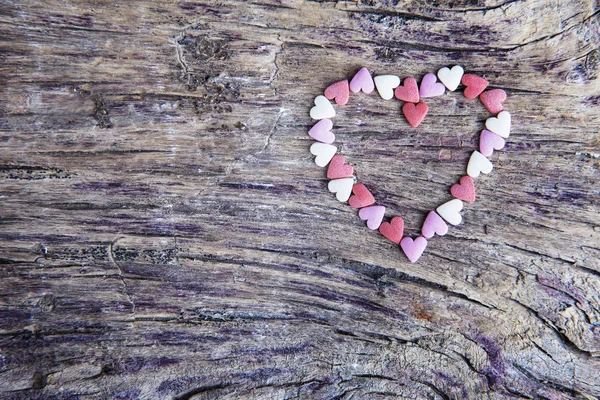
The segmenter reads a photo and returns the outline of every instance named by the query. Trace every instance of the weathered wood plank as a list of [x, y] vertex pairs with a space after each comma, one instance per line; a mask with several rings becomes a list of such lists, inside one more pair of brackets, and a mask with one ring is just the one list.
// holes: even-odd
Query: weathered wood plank
[[[0, 143], [0, 398], [452, 398], [515, 398], [590, 399], [600, 396], [600, 123], [598, 119], [600, 16], [597, 2], [587, 0], [471, 1], [444, 2], [380, 1], [148, 2], [5, 2], [0, 5]], [[396, 246], [366, 228], [354, 210], [327, 193], [325, 173], [311, 161], [308, 112], [314, 97], [333, 81], [349, 77], [364, 64], [376, 73], [420, 76], [454, 62], [487, 77], [494, 87], [506, 88], [514, 125], [506, 150], [493, 154], [494, 172], [477, 180], [477, 202], [467, 205], [463, 224], [431, 242], [418, 264], [410, 264]], [[419, 129], [411, 129], [400, 114], [400, 103], [357, 94], [335, 117], [336, 134], [345, 157], [391, 215], [402, 215], [409, 234], [417, 234], [427, 211], [449, 199], [449, 189], [462, 174], [488, 113], [481, 105], [455, 93], [429, 100], [430, 112]]]

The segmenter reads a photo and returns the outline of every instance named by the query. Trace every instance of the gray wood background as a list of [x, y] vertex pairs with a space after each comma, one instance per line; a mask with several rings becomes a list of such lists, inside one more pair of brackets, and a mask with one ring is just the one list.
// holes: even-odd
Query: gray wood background
[[[0, 397], [8, 399], [189, 399], [595, 399], [600, 397], [600, 120], [600, 4], [595, 0], [321, 1], [194, 2], [25, 0], [0, 2]], [[416, 77], [455, 63], [507, 90], [506, 108], [513, 114], [513, 130], [505, 150], [493, 154], [494, 172], [476, 179], [478, 200], [465, 206], [464, 223], [431, 242], [419, 263], [410, 264], [397, 246], [367, 228], [350, 206], [338, 202], [327, 190], [324, 170], [315, 166], [309, 153], [312, 99], [332, 82], [349, 77], [364, 64], [374, 73]], [[405, 217], [407, 234], [417, 233], [427, 212], [449, 198], [449, 189], [463, 173], [488, 113], [478, 102], [465, 100], [460, 91], [427, 101], [431, 111], [417, 130], [406, 124], [398, 101], [385, 102], [376, 95], [355, 95], [334, 121], [340, 150], [391, 215]]]

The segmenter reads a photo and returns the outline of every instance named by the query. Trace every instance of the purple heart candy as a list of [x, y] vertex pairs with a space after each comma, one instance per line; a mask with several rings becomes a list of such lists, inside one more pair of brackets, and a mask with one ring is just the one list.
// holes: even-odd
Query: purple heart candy
[[482, 130], [480, 137], [480, 153], [487, 157], [491, 156], [494, 150], [498, 150], [502, 149], [505, 145], [505, 140], [500, 136], [488, 130]]
[[434, 234], [441, 236], [445, 235], [448, 231], [448, 227], [446, 223], [438, 214], [433, 211], [431, 211], [428, 215], [422, 227], [422, 236], [428, 239], [434, 236]]
[[408, 237], [403, 238], [400, 245], [408, 259], [413, 263], [417, 261], [421, 256], [425, 249], [427, 245], [427, 241], [424, 237], [420, 236], [415, 239]]
[[378, 229], [381, 223], [385, 213], [385, 206], [371, 206], [365, 207], [360, 209], [359, 213], [359, 217], [363, 220], [367, 220], [367, 227], [372, 230]]
[[437, 82], [437, 78], [435, 74], [431, 73], [427, 73], [423, 78], [420, 85], [420, 97], [423, 98], [440, 96], [445, 93], [445, 86], [441, 83]]
[[373, 79], [371, 75], [366, 67], [362, 67], [356, 74], [350, 82], [349, 87], [352, 92], [357, 93], [362, 89], [363, 92], [369, 94], [374, 90], [374, 83]]
[[323, 143], [329, 144], [333, 143], [335, 139], [335, 135], [330, 131], [333, 127], [333, 122], [329, 119], [322, 119], [313, 126], [307, 133], [314, 139]]

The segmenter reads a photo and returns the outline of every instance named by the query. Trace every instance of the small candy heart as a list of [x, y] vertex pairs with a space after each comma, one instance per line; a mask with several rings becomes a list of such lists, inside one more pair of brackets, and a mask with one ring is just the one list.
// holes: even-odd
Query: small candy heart
[[316, 120], [324, 119], [327, 118], [331, 118], [335, 116], [335, 110], [331, 104], [324, 95], [318, 95], [314, 100], [315, 106], [311, 108], [310, 113], [310, 117]]
[[346, 202], [349, 198], [351, 193], [354, 182], [354, 178], [343, 178], [329, 181], [328, 186], [328, 190], [333, 193], [336, 193], [336, 197], [338, 201], [342, 202]]
[[467, 173], [470, 177], [475, 178], [479, 176], [481, 172], [487, 174], [491, 172], [493, 168], [493, 164], [483, 155], [477, 151], [474, 151], [471, 156], [468, 163], [467, 168]]
[[431, 73], [427, 73], [423, 78], [420, 85], [420, 97], [423, 98], [434, 97], [442, 95], [445, 93], [445, 86], [441, 83], [437, 82], [436, 74]]
[[444, 220], [436, 213], [434, 211], [430, 211], [422, 227], [422, 236], [428, 239], [432, 237], [436, 234], [439, 236], [445, 235], [448, 231], [448, 227]]
[[494, 89], [492, 90], [486, 91], [480, 94], [480, 100], [483, 104], [492, 114], [496, 114], [503, 110], [503, 101], [505, 101], [507, 96], [505, 91], [501, 89]]
[[469, 202], [475, 202], [475, 188], [473, 179], [469, 176], [464, 176], [460, 178], [460, 183], [452, 186], [450, 192], [455, 198]]
[[350, 198], [349, 203], [352, 208], [360, 208], [374, 204], [375, 200], [373, 196], [364, 184], [357, 183], [351, 188], [354, 195]]
[[346, 105], [349, 99], [349, 85], [347, 79], [342, 81], [336, 82], [327, 87], [324, 92], [325, 96], [330, 100], [335, 99], [336, 104], [341, 105]]
[[424, 119], [428, 111], [428, 107], [426, 103], [421, 102], [416, 105], [412, 103], [405, 103], [402, 108], [402, 111], [410, 125], [415, 128], [420, 125], [420, 124]]
[[492, 117], [487, 119], [485, 124], [487, 129], [500, 136], [504, 138], [508, 138], [510, 134], [511, 124], [511, 114], [506, 111], [501, 111], [497, 117]]
[[353, 167], [345, 163], [345, 158], [341, 155], [337, 154], [330, 161], [327, 173], [327, 179], [335, 179], [351, 177], [353, 174]]
[[378, 229], [384, 216], [385, 212], [385, 206], [369, 206], [360, 209], [359, 213], [359, 217], [363, 220], [367, 220], [367, 227], [372, 230]]
[[401, 217], [397, 216], [392, 218], [391, 222], [382, 222], [379, 228], [379, 232], [385, 237], [395, 243], [399, 244], [402, 238], [403, 233], [404, 229], [404, 221]]
[[335, 140], [335, 135], [330, 131], [333, 127], [333, 122], [329, 119], [322, 119], [313, 126], [308, 132], [309, 135], [316, 140], [327, 144], [332, 144]]
[[489, 84], [487, 80], [476, 75], [472, 74], [465, 74], [462, 78], [462, 84], [466, 86], [464, 91], [464, 95], [466, 98], [471, 100], [477, 98], [485, 89]]
[[418, 103], [419, 101], [419, 91], [417, 83], [414, 77], [404, 78], [404, 82], [403, 86], [398, 86], [395, 90], [395, 97], [400, 100], [405, 102]]
[[423, 253], [427, 245], [427, 241], [424, 237], [420, 236], [413, 240], [411, 237], [406, 237], [401, 240], [400, 245], [408, 259], [413, 263], [419, 259]]
[[505, 140], [500, 136], [488, 130], [482, 130], [480, 137], [480, 151], [484, 156], [488, 157], [492, 155], [494, 150], [498, 150], [502, 149], [505, 145]]
[[446, 87], [449, 91], [453, 91], [457, 89], [457, 88], [460, 83], [464, 73], [464, 69], [461, 66], [457, 65], [450, 69], [447, 67], [442, 68], [438, 71], [437, 75], [439, 79]]
[[374, 89], [374, 83], [370, 73], [366, 67], [362, 67], [351, 80], [349, 87], [352, 92], [357, 93], [361, 90], [367, 94], [371, 93]]
[[381, 75], [375, 77], [374, 80], [377, 89], [381, 97], [385, 100], [391, 100], [394, 96], [394, 89], [400, 85], [400, 78], [394, 75]]
[[463, 202], [458, 199], [453, 199], [439, 206], [436, 210], [439, 215], [447, 222], [453, 225], [457, 225], [461, 223], [462, 219], [460, 212], [463, 208]]
[[313, 143], [310, 148], [310, 153], [316, 156], [315, 161], [316, 165], [320, 167], [325, 167], [330, 161], [337, 151], [337, 147], [329, 144], [319, 143]]

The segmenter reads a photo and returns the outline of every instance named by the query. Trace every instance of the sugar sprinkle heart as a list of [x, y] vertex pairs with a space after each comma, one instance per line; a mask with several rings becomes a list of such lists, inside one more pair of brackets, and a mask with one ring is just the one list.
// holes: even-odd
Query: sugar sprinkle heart
[[482, 104], [493, 114], [497, 114], [503, 110], [503, 103], [506, 99], [507, 96], [505, 91], [501, 89], [492, 89], [494, 90], [485, 91], [479, 95]]
[[345, 202], [349, 199], [352, 189], [354, 182], [354, 178], [343, 178], [341, 179], [337, 179], [329, 181], [328, 186], [329, 191], [336, 194], [337, 200], [341, 202]]
[[375, 199], [371, 193], [364, 184], [360, 183], [356, 183], [352, 188], [352, 192], [353, 194], [349, 201], [350, 206], [354, 208], [360, 208], [365, 207], [371, 205], [375, 203]]
[[356, 74], [351, 81], [349, 87], [352, 92], [357, 93], [361, 90], [367, 94], [371, 93], [374, 89], [374, 84], [373, 79], [371, 75], [366, 67], [362, 67]]
[[444, 220], [452, 225], [459, 225], [462, 221], [462, 217], [460, 212], [463, 208], [463, 202], [459, 199], [453, 199], [439, 206], [436, 210], [438, 215], [442, 217]]
[[448, 67], [444, 67], [439, 70], [437, 74], [439, 79], [446, 87], [450, 91], [455, 91], [458, 87], [464, 74], [464, 70], [461, 66], [457, 65], [449, 69]]
[[431, 73], [427, 73], [423, 78], [421, 82], [420, 89], [420, 97], [423, 98], [435, 97], [443, 95], [445, 92], [445, 86], [441, 83], [437, 82], [437, 78], [435, 74]]
[[348, 80], [342, 80], [344, 81], [335, 82], [325, 89], [324, 93], [326, 98], [330, 100], [335, 99], [336, 104], [344, 106], [348, 102], [349, 98], [349, 85]]
[[321, 143], [317, 142], [312, 144], [310, 148], [311, 154], [315, 155], [315, 164], [320, 167], [325, 167], [330, 161], [333, 157], [337, 151], [337, 147], [333, 145]]
[[487, 130], [482, 130], [480, 137], [480, 150], [481, 154], [487, 157], [491, 156], [494, 150], [499, 150], [505, 147], [505, 140], [500, 136], [491, 131]]
[[451, 194], [456, 198], [464, 201], [471, 202], [475, 202], [475, 190], [474, 181], [472, 177], [468, 176], [464, 176], [460, 178], [459, 184], [454, 184], [451, 188]]
[[352, 166], [345, 163], [345, 159], [342, 155], [336, 154], [330, 161], [327, 173], [327, 179], [335, 179], [351, 177], [354, 171]]
[[333, 127], [333, 122], [329, 119], [322, 119], [313, 126], [308, 132], [311, 137], [316, 140], [323, 143], [330, 144], [335, 141], [335, 135], [330, 131]]
[[472, 74], [464, 74], [462, 78], [462, 84], [466, 87], [464, 91], [464, 95], [467, 99], [472, 100], [476, 98], [486, 89], [489, 84], [487, 80], [476, 75]]
[[359, 209], [359, 217], [363, 220], [367, 220], [367, 227], [372, 230], [378, 229], [381, 223], [385, 213], [385, 207], [376, 205], [374, 206], [370, 206]]
[[439, 236], [444, 236], [448, 231], [448, 227], [445, 221], [434, 211], [430, 211], [423, 224], [421, 232], [423, 237], [428, 239], [432, 237], [436, 234]]
[[310, 118], [317, 120], [328, 118], [332, 118], [336, 115], [335, 110], [327, 98], [322, 95], [318, 95], [314, 100], [315, 106], [311, 108], [310, 113]]
[[419, 126], [424, 119], [428, 111], [428, 104], [421, 102], [416, 104], [410, 103], [405, 103], [402, 107], [402, 111], [410, 125], [415, 128]]
[[411, 237], [406, 237], [401, 240], [400, 245], [403, 251], [409, 260], [413, 263], [419, 259], [423, 253], [427, 245], [427, 241], [424, 237], [420, 236], [413, 240]]
[[385, 237], [395, 243], [399, 244], [402, 238], [404, 230], [404, 220], [398, 216], [394, 216], [390, 222], [382, 222], [379, 227], [379, 232]]
[[474, 151], [471, 156], [468, 163], [467, 168], [467, 174], [473, 178], [477, 178], [482, 171], [485, 175], [491, 172], [493, 168], [493, 165], [487, 158], [477, 151]]
[[[322, 167], [327, 166], [328, 189], [342, 202], [348, 202], [351, 207], [358, 209], [359, 218], [365, 220], [369, 229], [378, 230], [386, 238], [399, 245], [410, 261], [415, 262], [420, 258], [428, 244], [427, 240], [436, 236], [443, 236], [447, 234], [450, 225], [459, 225], [462, 221], [463, 202], [472, 202], [476, 199], [474, 179], [482, 173], [491, 173], [493, 165], [488, 158], [495, 151], [503, 148], [511, 130], [511, 114], [503, 110], [506, 93], [502, 89], [485, 90], [489, 85], [486, 79], [473, 74], [466, 74], [461, 66], [456, 65], [452, 67], [444, 67], [438, 70], [437, 74], [427, 73], [419, 86], [413, 77], [404, 79], [404, 84], [400, 85], [401, 79], [395, 75], [380, 75], [373, 78], [366, 68], [362, 67], [350, 81], [346, 80], [336, 82], [325, 89], [325, 96], [316, 96], [315, 105], [310, 111], [311, 118], [320, 120], [309, 131], [309, 135], [318, 141], [311, 146], [311, 153], [315, 155], [315, 163]], [[416, 127], [422, 122], [428, 111], [428, 105], [420, 101], [421, 98], [438, 96], [457, 89], [461, 82], [465, 87], [464, 92], [465, 98], [472, 99], [479, 97], [485, 107], [495, 115], [487, 119], [485, 123], [486, 128], [481, 131], [479, 142], [479, 151], [473, 151], [467, 164], [467, 174], [459, 179], [459, 183], [452, 185], [450, 192], [454, 198], [442, 204], [434, 210], [430, 211], [421, 227], [421, 235], [415, 239], [404, 235], [405, 220], [398, 216], [393, 217], [390, 222], [384, 222], [385, 206], [375, 205], [375, 198], [363, 183], [357, 183], [353, 168], [331, 143], [335, 142], [335, 136], [332, 131], [333, 124], [329, 118], [335, 117], [335, 110], [328, 100], [335, 100], [336, 105], [345, 105], [349, 98], [349, 91], [370, 93], [376, 88], [382, 98], [388, 100], [394, 97], [403, 102], [402, 111], [411, 126]]]
[[506, 111], [501, 111], [497, 117], [492, 117], [487, 119], [485, 124], [487, 129], [500, 136], [504, 138], [508, 138], [510, 134], [511, 126], [511, 114]]
[[419, 95], [419, 91], [416, 79], [412, 77], [404, 79], [403, 86], [398, 86], [395, 90], [395, 97], [400, 100], [405, 102], [418, 103], [420, 98]]
[[393, 75], [381, 75], [375, 77], [374, 80], [377, 90], [381, 97], [385, 100], [391, 100], [394, 96], [394, 89], [400, 85], [400, 77]]

